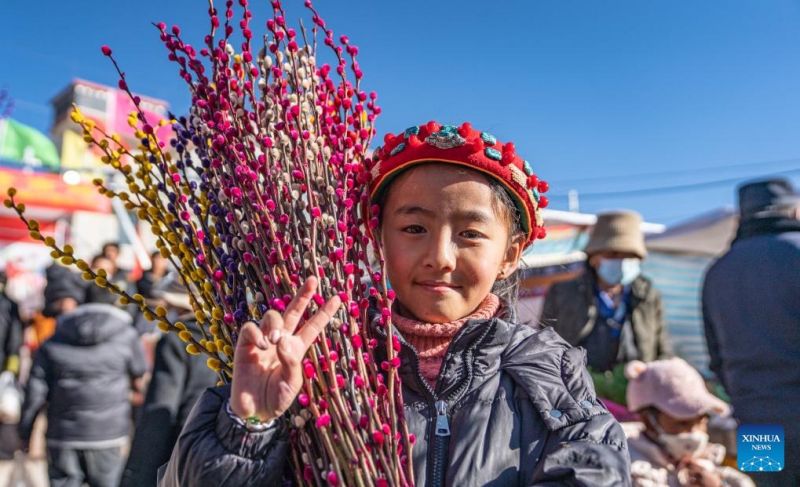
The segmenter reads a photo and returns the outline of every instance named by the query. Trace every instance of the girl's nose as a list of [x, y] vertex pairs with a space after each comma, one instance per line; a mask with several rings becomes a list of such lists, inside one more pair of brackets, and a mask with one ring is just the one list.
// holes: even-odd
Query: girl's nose
[[456, 248], [455, 243], [451, 237], [450, 232], [445, 229], [435, 233], [429, 241], [429, 245], [425, 263], [426, 267], [432, 268], [436, 270], [449, 272], [455, 268], [456, 256]]

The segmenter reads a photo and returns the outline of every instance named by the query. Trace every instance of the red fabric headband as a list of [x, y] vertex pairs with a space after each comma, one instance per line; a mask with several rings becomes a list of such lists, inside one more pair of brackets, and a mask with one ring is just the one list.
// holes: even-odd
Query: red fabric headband
[[508, 190], [520, 213], [523, 229], [527, 234], [526, 248], [538, 238], [544, 238], [546, 233], [542, 225], [541, 210], [548, 205], [547, 197], [540, 195], [548, 190], [548, 185], [534, 174], [529, 163], [518, 156], [512, 143], [501, 143], [493, 135], [475, 130], [466, 122], [459, 126], [443, 125], [432, 121], [420, 126], [414, 126], [397, 135], [387, 134], [384, 138], [384, 146], [375, 150], [373, 157], [375, 163], [371, 171], [370, 200], [374, 201], [377, 195], [388, 186], [389, 182], [403, 171], [415, 165], [432, 161], [461, 165], [481, 172], [499, 181]]

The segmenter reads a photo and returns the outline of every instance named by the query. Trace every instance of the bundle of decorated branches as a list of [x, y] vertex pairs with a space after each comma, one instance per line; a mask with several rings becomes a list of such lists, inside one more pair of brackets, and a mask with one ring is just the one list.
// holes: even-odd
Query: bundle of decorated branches
[[[393, 296], [380, 272], [370, 270], [367, 254], [370, 245], [382, 266], [380, 251], [367, 236], [366, 227], [377, 221], [363, 221], [359, 208], [365, 204], [370, 165], [366, 152], [374, 134], [373, 121], [380, 112], [375, 94], [363, 92], [356, 48], [344, 35], [337, 40], [310, 2], [304, 2], [313, 19], [309, 33], [301, 24], [299, 32], [287, 25], [281, 3], [274, 0], [266, 34], [256, 40], [250, 26], [252, 15], [246, 0], [241, 0], [237, 21], [232, 0], [220, 11], [210, 4], [210, 33], [199, 50], [183, 41], [179, 28], [157, 24], [162, 39], [192, 95], [189, 115], [168, 121], [148, 120], [107, 45], [101, 49], [119, 71], [119, 87], [128, 92], [137, 109], [128, 119], [140, 141], [139, 150], [127, 149], [118, 135], [105, 133], [76, 109], [71, 118], [83, 127], [84, 138], [104, 151], [103, 161], [121, 174], [128, 188], [125, 192], [96, 180], [100, 193], [122, 200], [140, 219], [149, 223], [161, 253], [173, 262], [191, 293], [191, 302], [202, 333], [194, 334], [183, 323], [170, 321], [164, 308], [150, 309], [140, 295], [130, 295], [107, 280], [103, 271], [93, 272], [85, 261], [76, 259], [70, 246], [60, 247], [39, 232], [39, 225], [25, 216], [12, 188], [5, 206], [15, 209], [35, 237], [53, 248], [52, 256], [81, 269], [85, 278], [118, 294], [122, 303], [135, 302], [162, 330], [178, 333], [190, 354], [207, 353], [208, 363], [227, 382], [232, 376], [233, 353], [239, 328], [248, 320], [258, 321], [267, 310], [283, 311], [305, 278], [315, 276], [320, 284], [310, 312], [338, 293], [343, 305], [304, 359], [305, 385], [291, 414], [294, 470], [298, 484], [411, 485], [413, 481], [410, 451], [412, 440], [404, 426], [396, 344], [389, 339], [386, 359], [377, 364], [371, 351], [378, 344], [368, 329], [368, 310], [383, 326], [391, 327], [389, 310]], [[334, 66], [318, 62], [316, 37], [323, 37]], [[156, 136], [158, 125], [172, 124], [174, 135], [166, 144]], [[232, 45], [235, 30], [241, 42], [238, 50]]]

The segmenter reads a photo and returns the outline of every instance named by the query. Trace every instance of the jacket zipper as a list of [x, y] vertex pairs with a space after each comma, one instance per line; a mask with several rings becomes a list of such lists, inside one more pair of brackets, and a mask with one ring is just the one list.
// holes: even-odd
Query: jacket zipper
[[[433, 402], [434, 410], [436, 414], [435, 419], [432, 423], [432, 434], [433, 448], [429, 450], [429, 471], [428, 486], [437, 487], [443, 486], [446, 467], [445, 463], [449, 447], [450, 433], [448, 410], [448, 402], [440, 398], [426, 380], [417, 372], [417, 381], [429, 394]], [[458, 401], [470, 385], [472, 373], [471, 367], [468, 367], [468, 373], [461, 387], [453, 394], [449, 395], [454, 402]], [[493, 327], [492, 325], [488, 326], [473, 344], [464, 351], [469, 355], [486, 337]], [[414, 350], [413, 356], [417, 371], [419, 368], [419, 358], [414, 348], [406, 342], [401, 335], [400, 340], [402, 344]], [[433, 452], [432, 459], [430, 454], [431, 450]]]
[[431, 472], [431, 478], [429, 484], [435, 487], [439, 487], [443, 485], [445, 469], [445, 460], [449, 446], [450, 435], [450, 431], [448, 415], [448, 403], [442, 399], [435, 402], [436, 418], [434, 423], [433, 448], [433, 462]]

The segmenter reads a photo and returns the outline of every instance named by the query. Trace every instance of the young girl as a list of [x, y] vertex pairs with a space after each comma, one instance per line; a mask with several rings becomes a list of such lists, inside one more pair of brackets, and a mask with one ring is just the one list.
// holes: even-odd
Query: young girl
[[[386, 145], [377, 151], [370, 189], [371, 201], [380, 206], [379, 225], [375, 235], [385, 255], [386, 271], [397, 297], [392, 318], [401, 345], [400, 357], [407, 426], [416, 439], [412, 454], [417, 485], [630, 485], [629, 457], [621, 428], [597, 399], [585, 368], [585, 351], [571, 347], [550, 328], [539, 330], [514, 324], [515, 274], [521, 253], [538, 236], [543, 236], [539, 206], [546, 206], [537, 189], [544, 189], [527, 164], [515, 154], [513, 145], [499, 143], [495, 137], [464, 124], [459, 127], [430, 123], [385, 138]], [[286, 420], [282, 418], [302, 387], [301, 358], [341, 303], [334, 297], [300, 327], [298, 323], [317, 285], [312, 277], [303, 286], [283, 316], [271, 310], [259, 324], [246, 323], [237, 341], [232, 386], [208, 390], [199, 400], [180, 437], [162, 479], [162, 485], [278, 485], [291, 467]], [[372, 333], [385, 337], [385, 329], [375, 325]]]
[[626, 364], [625, 373], [630, 381], [626, 392], [628, 406], [642, 417], [642, 423], [624, 423], [631, 455], [633, 484], [638, 487], [714, 486], [751, 487], [755, 485], [749, 477], [735, 469], [722, 465], [725, 455], [725, 448], [722, 444], [710, 443], [707, 428], [709, 414], [728, 414], [728, 405], [708, 392], [701, 375], [680, 357], [646, 363], [636, 360]]

